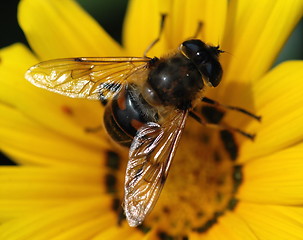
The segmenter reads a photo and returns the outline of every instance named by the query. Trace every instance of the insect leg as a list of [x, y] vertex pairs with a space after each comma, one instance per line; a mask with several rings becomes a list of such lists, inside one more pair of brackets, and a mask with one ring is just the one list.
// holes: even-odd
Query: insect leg
[[85, 128], [85, 132], [90, 133], [94, 133], [99, 131], [102, 130], [103, 126], [101, 125], [94, 127], [89, 127]]
[[[249, 138], [250, 140], [254, 140], [255, 136], [255, 134], [251, 134], [244, 131], [238, 128], [233, 127], [219, 121], [217, 122], [208, 122], [205, 117], [198, 113], [191, 111], [190, 110], [189, 115], [191, 117], [206, 127], [214, 129], [222, 130], [226, 130], [240, 134], [245, 137]], [[222, 116], [223, 118], [223, 115]]]
[[198, 24], [196, 31], [192, 38], [194, 39], [198, 37], [198, 36], [201, 32], [203, 26], [203, 22], [201, 21], [199, 21]]
[[203, 102], [207, 103], [216, 107], [222, 107], [231, 110], [239, 112], [251, 117], [257, 120], [257, 121], [261, 121], [261, 116], [258, 116], [242, 108], [234, 106], [225, 105], [218, 102], [214, 100], [210, 99], [206, 97], [204, 97], [200, 100]]
[[163, 31], [165, 20], [167, 15], [165, 14], [161, 14], [161, 18], [160, 29], [158, 36], [146, 49], [144, 52], [144, 55], [142, 56], [147, 57], [147, 54], [150, 49], [160, 40], [160, 37]]

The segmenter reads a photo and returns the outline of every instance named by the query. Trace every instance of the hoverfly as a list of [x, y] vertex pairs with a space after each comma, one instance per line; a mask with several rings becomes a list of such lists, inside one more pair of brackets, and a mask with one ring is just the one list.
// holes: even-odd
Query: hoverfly
[[127, 166], [125, 179], [124, 210], [129, 226], [139, 226], [154, 206], [166, 181], [171, 164], [181, 137], [188, 115], [194, 114], [194, 105], [203, 98], [203, 90], [206, 86], [215, 87], [220, 83], [222, 75], [222, 68], [218, 57], [223, 51], [218, 47], [209, 45], [198, 39], [185, 40], [180, 46], [178, 50], [166, 56], [160, 58], [138, 57], [120, 57], [110, 58], [88, 57], [59, 59], [42, 62], [32, 67], [27, 71], [25, 76], [28, 81], [37, 86], [69, 97], [99, 100], [105, 105], [104, 124], [109, 135], [118, 143], [129, 148], [129, 160]]

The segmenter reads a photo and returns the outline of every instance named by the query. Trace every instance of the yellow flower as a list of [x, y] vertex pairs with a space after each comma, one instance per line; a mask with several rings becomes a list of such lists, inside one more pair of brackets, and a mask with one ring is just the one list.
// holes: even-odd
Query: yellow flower
[[[123, 48], [118, 44], [72, 0], [22, 0], [19, 7], [19, 22], [33, 51], [20, 44], [16, 44], [1, 50], [0, 77], [0, 136], [1, 150], [14, 160], [19, 166], [1, 166], [0, 171], [0, 239], [175, 239], [282, 239], [302, 239], [303, 233], [303, 150], [303, 97], [302, 93], [303, 61], [289, 61], [269, 70], [278, 52], [303, 13], [303, 0], [277, 1], [214, 0], [170, 1], [156, 1], [134, 0], [130, 2], [125, 22], [123, 36]], [[64, 57], [91, 56], [142, 56], [145, 49], [158, 34], [161, 13], [167, 13], [168, 17], [160, 42], [149, 52], [149, 56], [159, 56], [177, 47], [183, 41], [194, 34], [199, 21], [204, 22], [199, 38], [208, 43], [221, 46], [227, 53], [220, 58], [225, 72], [220, 87], [206, 91], [206, 95], [223, 103], [239, 106], [263, 116], [261, 124], [239, 113], [229, 112], [224, 118], [225, 122], [249, 132], [256, 132], [257, 136], [254, 142], [224, 131], [210, 130], [189, 119], [167, 181], [157, 205], [140, 228], [130, 228], [121, 216], [120, 208], [127, 155], [127, 151], [109, 144], [106, 132], [88, 133], [83, 129], [100, 125], [103, 109], [98, 102], [68, 98], [34, 87], [24, 79], [24, 72], [32, 65], [43, 60]]]

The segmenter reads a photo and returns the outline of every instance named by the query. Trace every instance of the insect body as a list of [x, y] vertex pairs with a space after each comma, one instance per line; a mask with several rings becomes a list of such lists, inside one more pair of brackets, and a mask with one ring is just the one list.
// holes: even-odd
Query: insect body
[[129, 225], [134, 226], [141, 224], [158, 199], [168, 174], [170, 166], [182, 133], [188, 113], [192, 111], [195, 102], [202, 97], [202, 91], [205, 85], [215, 87], [221, 82], [222, 70], [218, 57], [222, 51], [217, 47], [210, 46], [197, 39], [192, 39], [182, 43], [177, 51], [161, 59], [144, 57], [140, 58], [131, 57], [113, 58], [75, 58], [52, 60], [40, 63], [30, 68], [26, 74], [26, 78], [35, 85], [67, 96], [92, 99], [100, 99], [106, 106], [104, 117], [105, 126], [110, 136], [116, 141], [122, 145], [130, 147], [125, 179], [124, 209]]
[[116, 142], [124, 146], [130, 147], [131, 144], [138, 130], [145, 124], [149, 122], [158, 122], [158, 117], [157, 110], [147, 103], [139, 90], [138, 85], [130, 84], [120, 91], [106, 106], [104, 117], [104, 124], [109, 134]]

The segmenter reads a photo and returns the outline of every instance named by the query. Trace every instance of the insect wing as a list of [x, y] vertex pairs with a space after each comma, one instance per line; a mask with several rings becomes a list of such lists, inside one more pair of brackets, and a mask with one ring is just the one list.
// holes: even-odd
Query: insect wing
[[125, 185], [124, 208], [127, 220], [130, 226], [134, 227], [140, 225], [150, 211], [151, 211], [160, 195], [169, 171], [169, 169], [182, 133], [187, 115], [187, 111], [176, 111], [171, 118], [168, 119], [161, 125], [152, 122], [148, 123], [138, 130], [137, 134], [134, 139], [130, 148], [128, 165], [126, 170]]
[[45, 61], [33, 66], [26, 72], [25, 77], [28, 81], [37, 86], [67, 96], [77, 98], [85, 98], [99, 100], [101, 95], [105, 99], [111, 98], [115, 93], [121, 89], [121, 85], [127, 82], [130, 77], [134, 75], [143, 74], [145, 71], [150, 58], [122, 57], [118, 57], [116, 58], [70, 58]]

